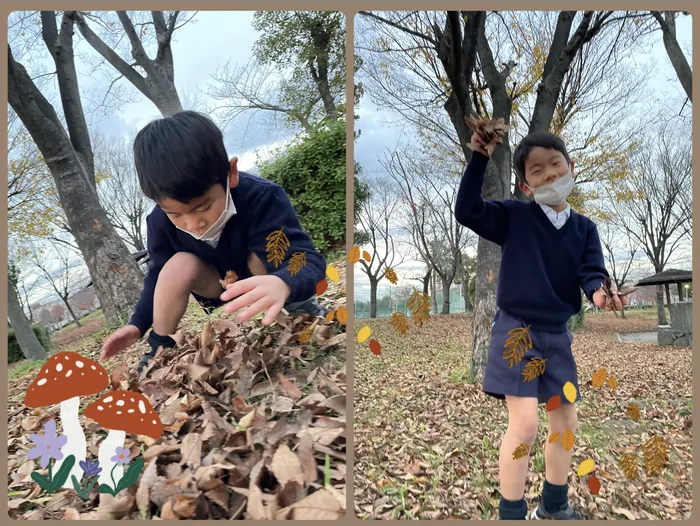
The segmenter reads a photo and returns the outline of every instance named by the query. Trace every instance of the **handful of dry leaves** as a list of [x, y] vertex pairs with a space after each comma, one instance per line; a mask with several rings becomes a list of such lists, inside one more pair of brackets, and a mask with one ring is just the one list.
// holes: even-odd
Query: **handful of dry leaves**
[[[466, 122], [470, 129], [481, 138], [484, 144], [488, 155], [491, 156], [496, 146], [503, 143], [504, 134], [509, 131], [511, 127], [505, 123], [503, 118], [495, 119], [481, 118], [473, 115], [472, 117], [466, 118]], [[468, 148], [473, 149], [470, 144]]]
[[228, 286], [234, 283], [238, 280], [238, 276], [237, 275], [234, 271], [230, 270], [228, 271], [227, 271], [225, 276], [224, 279], [220, 279], [219, 281], [223, 288], [227, 290]]
[[[618, 316], [616, 306], [613, 297], [614, 294], [612, 290], [612, 282], [610, 278], [606, 278], [600, 291], [603, 295], [604, 299], [604, 308], [609, 306], [616, 316]], [[636, 286], [627, 289], [623, 289], [617, 292], [617, 296], [621, 298], [626, 296], [637, 290]]]

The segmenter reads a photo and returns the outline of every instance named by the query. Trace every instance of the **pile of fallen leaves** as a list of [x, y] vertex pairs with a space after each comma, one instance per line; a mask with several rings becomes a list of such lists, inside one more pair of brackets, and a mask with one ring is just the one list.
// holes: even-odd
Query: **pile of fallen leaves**
[[[354, 503], [356, 515], [363, 519], [494, 519], [498, 517], [499, 489], [499, 447], [508, 422], [505, 403], [484, 394], [469, 373], [471, 338], [471, 315], [432, 316], [430, 322], [401, 336], [386, 319], [367, 320], [375, 337], [383, 341], [382, 357], [373, 356], [367, 349], [354, 347]], [[586, 314], [584, 330], [575, 332], [572, 348], [577, 362], [582, 401], [578, 404], [579, 427], [575, 432], [569, 489], [570, 502], [585, 519], [688, 519], [692, 506], [692, 352], [690, 348], [660, 347], [652, 343], [619, 344], [616, 333], [655, 330], [655, 314], [628, 313], [628, 319], [616, 318], [612, 313]], [[534, 509], [542, 490], [545, 474], [544, 451], [548, 435], [545, 409], [541, 407], [538, 439], [529, 451], [529, 471], [525, 492], [530, 511]], [[644, 446], [655, 439], [662, 438], [670, 447], [667, 463], [660, 472], [650, 476], [643, 467], [645, 461]], [[595, 461], [595, 476], [601, 486], [597, 495], [592, 494], [588, 476], [579, 476], [575, 468], [587, 459]], [[594, 385], [593, 377], [603, 366], [616, 380], [615, 389]], [[634, 465], [625, 473], [623, 459], [630, 459]], [[639, 413], [630, 416], [628, 409], [634, 403]]]
[[[338, 520], [345, 515], [346, 429], [345, 326], [308, 315], [293, 317], [280, 314], [272, 325], [265, 327], [255, 319], [241, 324], [225, 319], [206, 321], [202, 330], [177, 333], [175, 349], [161, 349], [140, 376], [133, 367], [119, 366], [111, 371], [113, 388], [143, 392], [158, 413], [165, 429], [162, 437], [157, 440], [127, 435], [125, 446], [134, 457], [142, 453], [146, 464], [137, 484], [113, 497], [93, 491], [88, 500], [80, 499], [73, 490], [62, 490], [46, 496], [29, 475], [38, 467], [35, 461], [27, 461], [28, 434], [38, 432], [47, 420], [59, 418], [58, 405], [46, 411], [24, 408], [16, 385], [9, 410], [8, 475], [10, 517], [18, 519], [292, 519]], [[88, 442], [88, 456], [97, 457], [99, 444], [107, 432], [98, 425], [80, 416]], [[86, 398], [81, 401], [82, 409], [91, 402]], [[325, 305], [336, 304], [325, 296]], [[24, 390], [32, 377], [24, 379]]]

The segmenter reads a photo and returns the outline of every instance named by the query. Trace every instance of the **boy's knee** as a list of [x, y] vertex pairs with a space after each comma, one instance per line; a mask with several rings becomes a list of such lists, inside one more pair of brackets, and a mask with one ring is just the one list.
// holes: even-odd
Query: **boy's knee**
[[158, 280], [160, 282], [177, 283], [188, 287], [195, 282], [200, 272], [201, 266], [201, 260], [193, 254], [185, 252], [178, 252], [171, 257], [165, 264], [161, 270]]
[[536, 417], [532, 419], [519, 419], [509, 424], [509, 426], [516, 434], [521, 443], [525, 443], [531, 445], [534, 443], [537, 437], [538, 427], [538, 421]]

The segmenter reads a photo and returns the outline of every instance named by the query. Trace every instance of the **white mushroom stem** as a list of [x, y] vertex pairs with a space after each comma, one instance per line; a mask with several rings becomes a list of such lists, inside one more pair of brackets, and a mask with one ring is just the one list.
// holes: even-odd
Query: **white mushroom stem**
[[[100, 445], [98, 453], [98, 458], [99, 464], [102, 469], [98, 479], [98, 484], [106, 484], [113, 488], [116, 486], [123, 475], [123, 466], [115, 466], [116, 462], [110, 460], [115, 456], [117, 447], [123, 448], [126, 435], [125, 431], [113, 430], [109, 430], [108, 434], [104, 441]], [[114, 473], [111, 472], [114, 467]]]
[[78, 411], [80, 408], [80, 397], [76, 396], [61, 402], [61, 425], [63, 428], [63, 434], [67, 437], [66, 445], [61, 448], [61, 453], [63, 453], [63, 459], [57, 460], [52, 470], [54, 477], [63, 463], [69, 455], [75, 456], [75, 463], [66, 480], [63, 484], [63, 488], [73, 489], [73, 474], [79, 483], [83, 475], [83, 471], [79, 464], [81, 460], [85, 460], [87, 448], [87, 443], [85, 440], [85, 435], [78, 419]]

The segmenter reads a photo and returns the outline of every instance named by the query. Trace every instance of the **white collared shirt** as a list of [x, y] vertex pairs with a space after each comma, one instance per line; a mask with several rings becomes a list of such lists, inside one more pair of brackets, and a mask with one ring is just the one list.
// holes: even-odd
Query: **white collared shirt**
[[540, 203], [540, 206], [543, 210], [552, 223], [557, 229], [561, 229], [569, 218], [571, 209], [569, 204], [567, 202], [566, 208], [562, 211], [558, 213], [549, 206], [545, 204]]

